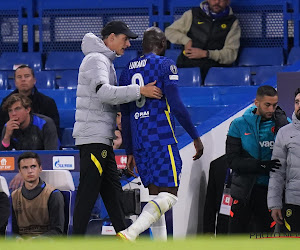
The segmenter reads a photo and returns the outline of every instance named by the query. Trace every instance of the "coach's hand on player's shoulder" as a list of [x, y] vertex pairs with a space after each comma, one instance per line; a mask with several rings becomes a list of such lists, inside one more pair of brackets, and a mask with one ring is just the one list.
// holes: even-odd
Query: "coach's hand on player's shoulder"
[[134, 177], [137, 178], [136, 174], [135, 176], [134, 169], [136, 173], [138, 172], [137, 169], [134, 157], [133, 155], [127, 155], [127, 165], [128, 173]]
[[156, 80], [153, 82], [151, 82], [144, 86], [142, 86], [140, 87], [140, 91], [141, 95], [142, 95], [149, 98], [161, 99], [163, 95], [161, 89], [155, 86], [156, 82]]
[[200, 138], [199, 136], [198, 138], [194, 139], [194, 146], [196, 150], [196, 154], [193, 156], [193, 160], [196, 160], [200, 158], [203, 154], [204, 147]]

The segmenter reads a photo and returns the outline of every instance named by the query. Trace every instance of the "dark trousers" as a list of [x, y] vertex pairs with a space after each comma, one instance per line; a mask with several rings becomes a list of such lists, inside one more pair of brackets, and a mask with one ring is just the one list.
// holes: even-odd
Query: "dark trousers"
[[10, 204], [8, 196], [3, 192], [0, 192], [0, 236], [3, 235], [5, 235], [6, 228], [8, 221], [8, 220], [10, 213]]
[[99, 193], [101, 195], [109, 216], [116, 232], [118, 232], [126, 228], [124, 211], [122, 205], [122, 188], [119, 179], [115, 157], [112, 147], [102, 144], [87, 144], [79, 146], [80, 154], [80, 181], [76, 198], [75, 205], [73, 225], [73, 234], [81, 235], [85, 234], [92, 210]]
[[283, 230], [281, 231], [286, 232], [295, 232], [299, 233], [300, 231], [300, 206], [291, 204], [285, 204], [282, 210], [282, 216], [283, 216], [285, 221], [282, 223], [284, 223], [282, 226]]
[[267, 206], [267, 187], [255, 185], [252, 191], [250, 200], [247, 204], [241, 201], [234, 199], [232, 205], [231, 209], [232, 213], [229, 222], [229, 233], [245, 233], [252, 232], [256, 233], [267, 232], [271, 232], [275, 229], [270, 227], [273, 220]]

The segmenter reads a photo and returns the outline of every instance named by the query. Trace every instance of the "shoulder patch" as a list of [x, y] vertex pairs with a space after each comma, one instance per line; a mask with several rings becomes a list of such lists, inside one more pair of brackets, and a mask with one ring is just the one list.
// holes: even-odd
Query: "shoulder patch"
[[177, 74], [178, 73], [178, 69], [177, 69], [176, 65], [172, 65], [171, 64], [170, 69], [173, 74]]

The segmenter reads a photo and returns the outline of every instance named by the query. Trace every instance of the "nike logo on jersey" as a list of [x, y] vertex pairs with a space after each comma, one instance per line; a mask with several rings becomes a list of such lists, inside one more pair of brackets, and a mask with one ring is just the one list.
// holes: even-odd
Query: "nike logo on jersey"
[[200, 22], [199, 20], [198, 24], [203, 24], [205, 22]]
[[246, 135], [251, 135], [251, 133], [243, 133]]

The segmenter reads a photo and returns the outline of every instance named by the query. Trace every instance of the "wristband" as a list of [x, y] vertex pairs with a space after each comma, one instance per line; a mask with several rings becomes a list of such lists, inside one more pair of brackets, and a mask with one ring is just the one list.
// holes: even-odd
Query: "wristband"
[[10, 143], [7, 144], [3, 142], [3, 139], [2, 141], [2, 145], [6, 148], [8, 148], [10, 145]]
[[206, 50], [207, 54], [206, 53], [206, 58], [209, 58], [210, 52], [209, 54], [209, 50]]

